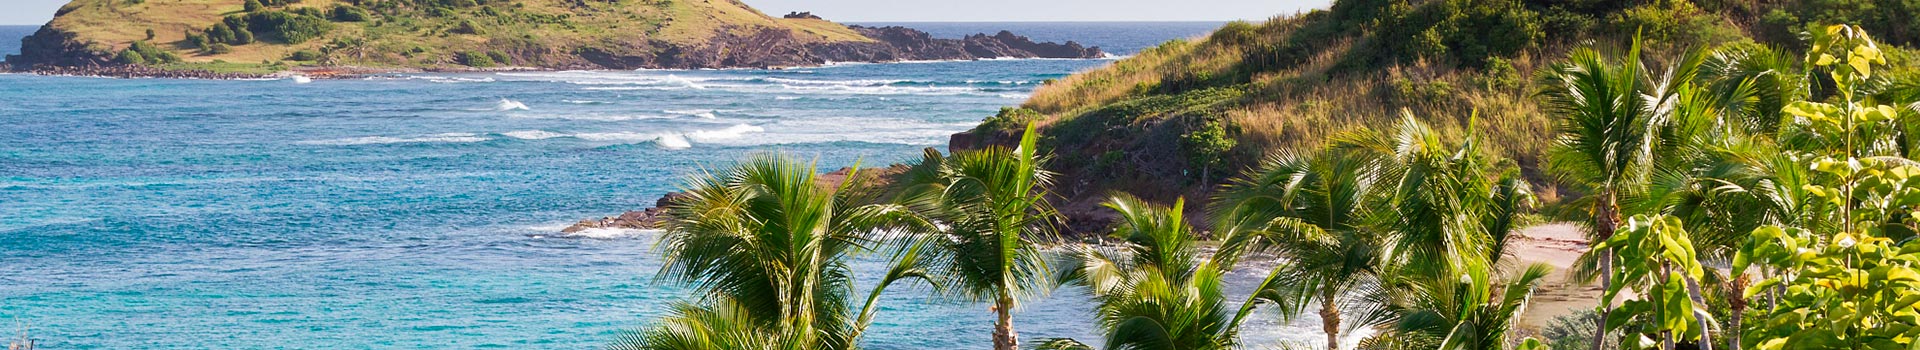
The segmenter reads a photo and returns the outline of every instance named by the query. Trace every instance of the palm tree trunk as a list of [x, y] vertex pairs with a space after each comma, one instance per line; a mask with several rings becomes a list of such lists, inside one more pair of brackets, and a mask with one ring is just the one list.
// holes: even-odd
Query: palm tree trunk
[[1340, 350], [1340, 313], [1336, 306], [1331, 289], [1328, 292], [1324, 292], [1321, 301], [1322, 306], [1320, 313], [1323, 329], [1326, 335], [1326, 350]]
[[1740, 350], [1742, 346], [1742, 321], [1748, 302], [1744, 297], [1746, 288], [1749, 281], [1748, 275], [1735, 276], [1727, 298], [1730, 308], [1730, 326], [1728, 330], [1729, 350]]
[[997, 315], [997, 321], [993, 335], [994, 347], [997, 350], [1017, 350], [1017, 335], [1014, 330], [1012, 319], [1011, 310], [1013, 306], [1013, 300], [1011, 295], [1003, 292], [996, 302], [994, 310]]
[[[1703, 350], [1713, 350], [1712, 344], [1710, 319], [1711, 315], [1707, 313], [1705, 307], [1697, 307], [1694, 311], [1700, 330], [1700, 335], [1698, 349]], [[1696, 279], [1683, 274], [1683, 280], [1686, 285], [1689, 299], [1696, 305], [1704, 306], [1707, 305], [1704, 300], [1700, 285]]]
[[[1589, 242], [1590, 247], [1598, 244], [1610, 238], [1615, 232], [1618, 221], [1616, 203], [1613, 195], [1610, 191], [1602, 195], [1604, 200], [1596, 205], [1594, 216], [1596, 234], [1596, 238], [1593, 242]], [[1590, 350], [1603, 350], [1606, 342], [1608, 316], [1612, 307], [1603, 299], [1599, 309], [1596, 329], [1591, 342]], [[1613, 255], [1611, 249], [1607, 249], [1600, 252], [1599, 268], [1602, 291], [1610, 290], [1612, 282], [1612, 265]]]

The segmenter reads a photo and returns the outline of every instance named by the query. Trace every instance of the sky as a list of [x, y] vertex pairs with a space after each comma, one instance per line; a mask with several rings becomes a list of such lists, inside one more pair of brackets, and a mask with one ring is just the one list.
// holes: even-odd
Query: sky
[[[1258, 20], [1281, 14], [1290, 14], [1316, 8], [1326, 8], [1333, 0], [753, 0], [743, 1], [773, 16], [795, 11], [809, 11], [833, 21], [846, 22], [981, 21], [1191, 21]], [[0, 25], [40, 25], [51, 19], [54, 12], [69, 0], [0, 0]]]

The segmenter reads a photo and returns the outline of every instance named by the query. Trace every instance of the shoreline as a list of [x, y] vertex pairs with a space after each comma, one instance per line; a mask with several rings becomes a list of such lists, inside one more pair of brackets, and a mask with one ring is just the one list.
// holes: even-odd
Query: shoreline
[[170, 70], [147, 66], [98, 66], [76, 67], [60, 66], [14, 69], [4, 61], [0, 61], [0, 74], [26, 74], [43, 76], [124, 79], [244, 80], [272, 80], [299, 77], [321, 80], [350, 80], [390, 74], [431, 73], [559, 72], [699, 71], [712, 70], [781, 70], [876, 64], [916, 64], [995, 61], [1115, 61], [1129, 56], [1110, 55], [1105, 57], [1085, 58], [1005, 57], [941, 60], [849, 61], [833, 61], [812, 65], [762, 67], [700, 68], [688, 69], [656, 68], [624, 69], [596, 68], [503, 67], [489, 68], [416, 68], [379, 68], [352, 66], [324, 66], [302, 67], [270, 73], [225, 73], [200, 70]]

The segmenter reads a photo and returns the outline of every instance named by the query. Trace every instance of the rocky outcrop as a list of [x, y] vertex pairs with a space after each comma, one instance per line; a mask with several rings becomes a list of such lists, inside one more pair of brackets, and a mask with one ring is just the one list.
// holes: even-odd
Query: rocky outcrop
[[960, 39], [947, 39], [935, 38], [926, 32], [898, 26], [878, 27], [850, 26], [856, 31], [885, 45], [860, 45], [856, 43], [833, 44], [815, 48], [815, 52], [833, 61], [859, 61], [878, 62], [908, 60], [962, 60], [1004, 58], [1099, 58], [1106, 56], [1098, 47], [1086, 47], [1071, 41], [1063, 44], [1053, 43], [1036, 43], [1027, 38], [1006, 31], [990, 36], [983, 34], [970, 35]]
[[666, 218], [666, 210], [675, 202], [687, 195], [683, 193], [675, 192], [668, 194], [657, 200], [653, 207], [637, 211], [630, 211], [617, 216], [583, 220], [562, 230], [563, 233], [576, 233], [591, 229], [660, 229]]
[[57, 67], [76, 68], [112, 66], [111, 53], [96, 51], [90, 48], [73, 33], [58, 30], [48, 26], [43, 26], [33, 34], [23, 39], [19, 54], [7, 56], [5, 60], [14, 70], [32, 70]]

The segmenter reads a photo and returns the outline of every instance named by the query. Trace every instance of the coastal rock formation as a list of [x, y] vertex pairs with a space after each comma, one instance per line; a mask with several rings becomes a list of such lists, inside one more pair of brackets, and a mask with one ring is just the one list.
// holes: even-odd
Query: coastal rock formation
[[24, 40], [20, 54], [6, 57], [13, 70], [112, 76], [219, 77], [209, 71], [258, 75], [289, 70], [334, 70], [345, 67], [382, 67], [395, 70], [462, 71], [509, 69], [650, 69], [771, 68], [821, 65], [836, 62], [876, 62], [1010, 58], [1098, 58], [1106, 56], [1100, 49], [1074, 43], [1039, 43], [1007, 31], [947, 39], [909, 28], [844, 26], [801, 11], [777, 18], [764, 15], [736, 0], [708, 0], [583, 3], [567, 0], [527, 0], [510, 6], [474, 5], [462, 7], [421, 0], [395, 0], [364, 8], [348, 4], [304, 4], [296, 2], [257, 9], [243, 9], [239, 0], [226, 4], [76, 0], [61, 9], [54, 20]]
[[660, 229], [665, 219], [666, 210], [674, 203], [687, 195], [679, 192], [672, 192], [657, 200], [654, 206], [643, 210], [626, 212], [618, 216], [583, 220], [562, 230], [563, 233], [576, 233], [591, 229]]

